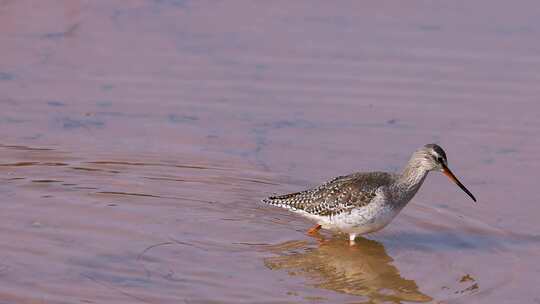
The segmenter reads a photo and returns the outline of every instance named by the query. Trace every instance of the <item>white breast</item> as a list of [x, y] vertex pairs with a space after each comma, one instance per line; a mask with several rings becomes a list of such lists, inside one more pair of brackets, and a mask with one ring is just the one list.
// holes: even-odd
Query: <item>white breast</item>
[[393, 220], [405, 205], [400, 203], [394, 204], [387, 201], [388, 198], [381, 192], [379, 192], [370, 203], [369, 205], [355, 209], [350, 212], [343, 213], [338, 215], [319, 220], [319, 223], [325, 228], [333, 230], [338, 230], [346, 233], [355, 234], [363, 234], [377, 231], [383, 228]]

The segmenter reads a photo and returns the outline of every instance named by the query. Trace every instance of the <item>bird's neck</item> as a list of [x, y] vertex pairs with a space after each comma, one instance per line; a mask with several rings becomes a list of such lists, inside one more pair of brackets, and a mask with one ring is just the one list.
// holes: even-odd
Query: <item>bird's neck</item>
[[408, 192], [413, 192], [410, 194], [414, 195], [424, 181], [429, 171], [424, 166], [421, 159], [417, 155], [413, 155], [413, 156], [407, 164], [394, 185]]

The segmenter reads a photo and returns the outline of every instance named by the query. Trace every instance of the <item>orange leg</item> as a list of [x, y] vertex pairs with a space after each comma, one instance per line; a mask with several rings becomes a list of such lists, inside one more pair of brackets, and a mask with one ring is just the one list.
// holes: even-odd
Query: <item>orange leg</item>
[[317, 233], [322, 227], [322, 226], [318, 224], [314, 226], [307, 231], [308, 234], [312, 235]]

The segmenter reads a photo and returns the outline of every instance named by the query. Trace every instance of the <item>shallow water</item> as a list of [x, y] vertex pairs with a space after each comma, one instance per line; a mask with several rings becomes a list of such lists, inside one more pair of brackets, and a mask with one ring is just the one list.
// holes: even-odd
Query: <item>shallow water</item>
[[[174, 1], [170, 0], [56, 1], [0, 1], [0, 201], [3, 207], [0, 225], [0, 302], [11, 303], [479, 303], [540, 303], [540, 258], [539, 194], [535, 190], [540, 161], [539, 115], [540, 73], [540, 5], [535, 2], [408, 2], [406, 7], [383, 1], [330, 3], [321, 1], [267, 2]], [[478, 198], [477, 205], [439, 173], [432, 173], [416, 197], [390, 226], [349, 248], [345, 237], [325, 232], [318, 239], [304, 234], [312, 223], [289, 212], [257, 203], [265, 196], [304, 189], [336, 176], [360, 170], [399, 170], [415, 148], [430, 142], [439, 142], [446, 150], [451, 168]]]

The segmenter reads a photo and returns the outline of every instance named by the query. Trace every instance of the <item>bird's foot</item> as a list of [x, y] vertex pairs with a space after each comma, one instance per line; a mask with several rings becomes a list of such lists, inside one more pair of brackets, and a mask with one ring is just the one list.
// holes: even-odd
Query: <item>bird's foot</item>
[[307, 234], [312, 235], [316, 234], [322, 227], [321, 225], [316, 225], [314, 226], [307, 231]]
[[320, 225], [315, 225], [314, 227], [310, 228], [307, 232], [308, 235], [315, 238], [319, 243], [319, 245], [323, 245], [329, 242], [324, 236], [319, 233], [319, 230], [323, 227]]

